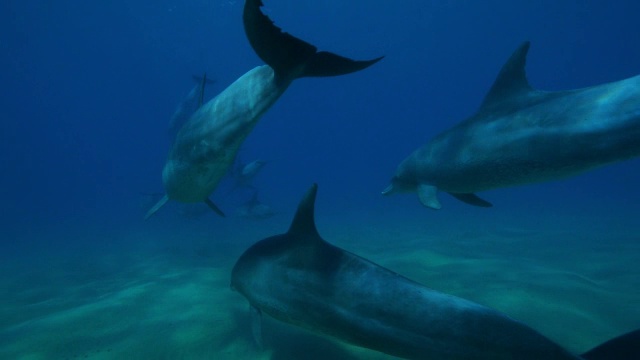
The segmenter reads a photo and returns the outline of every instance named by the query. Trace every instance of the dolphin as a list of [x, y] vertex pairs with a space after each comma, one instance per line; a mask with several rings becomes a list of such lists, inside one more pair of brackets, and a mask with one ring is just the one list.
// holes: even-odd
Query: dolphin
[[629, 159], [640, 155], [640, 76], [582, 89], [552, 92], [537, 90], [530, 86], [525, 73], [526, 57], [530, 44], [526, 41], [516, 50], [505, 64], [477, 112], [466, 120], [438, 135], [422, 147], [416, 150], [399, 165], [390, 185], [383, 191], [384, 195], [416, 190], [422, 205], [434, 209], [442, 208], [436, 192], [443, 191], [471, 205], [490, 207], [490, 203], [474, 194], [486, 190], [565, 178], [608, 164]]
[[359, 256], [332, 245], [321, 238], [315, 226], [314, 209], [317, 187], [315, 183], [306, 194], [300, 204], [288, 232], [261, 240], [250, 247], [240, 256], [233, 268], [231, 276], [231, 286], [248, 300], [252, 309], [253, 333], [258, 344], [262, 344], [260, 326], [261, 314], [265, 313], [279, 320], [356, 345], [403, 358], [443, 360], [464, 359], [484, 360], [515, 359], [521, 360], [640, 359], [640, 329], [614, 339], [580, 356], [572, 354], [526, 325], [494, 310], [464, 299], [435, 291]]
[[276, 213], [272, 207], [261, 202], [258, 198], [258, 191], [254, 190], [251, 198], [247, 201], [238, 209], [236, 213], [241, 217], [248, 219], [266, 219], [271, 217], [275, 215]]
[[365, 61], [356, 61], [328, 52], [318, 52], [316, 47], [281, 30], [266, 16], [261, 12], [262, 0], [246, 0], [243, 12], [243, 22], [246, 35], [253, 49], [266, 65], [256, 67], [239, 78], [222, 92], [197, 110], [178, 133], [162, 172], [162, 180], [167, 194], [147, 212], [146, 219], [152, 215], [170, 199], [186, 203], [204, 202], [220, 215], [225, 215], [208, 197], [215, 189], [233, 162], [242, 143], [256, 125], [261, 117], [277, 100], [295, 79], [303, 77], [337, 76], [362, 70], [379, 61], [382, 57]]
[[169, 134], [172, 141], [176, 138], [177, 134], [180, 129], [204, 102], [205, 85], [215, 83], [215, 81], [207, 78], [206, 73], [201, 77], [193, 75], [193, 78], [197, 83], [190, 91], [184, 99], [178, 106], [171, 117], [169, 125]]
[[233, 180], [233, 186], [231, 190], [235, 190], [239, 188], [254, 188], [252, 183], [254, 178], [260, 173], [262, 169], [267, 163], [265, 160], [257, 159], [247, 164], [245, 164], [238, 161], [237, 160], [236, 165], [232, 171], [229, 172]]

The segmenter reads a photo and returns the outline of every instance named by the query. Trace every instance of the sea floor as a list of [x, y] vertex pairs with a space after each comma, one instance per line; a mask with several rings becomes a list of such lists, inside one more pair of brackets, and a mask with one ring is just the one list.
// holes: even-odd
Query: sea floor
[[[80, 231], [102, 246], [18, 257], [0, 264], [0, 359], [283, 359], [394, 359], [389, 356], [322, 337], [268, 318], [263, 323], [264, 349], [259, 350], [252, 341], [247, 300], [230, 289], [230, 271], [237, 257], [254, 241], [287, 230], [291, 215], [284, 214], [268, 220], [251, 222], [239, 219], [216, 220], [215, 225], [198, 222], [172, 226], [158, 222], [147, 223], [135, 230], [93, 235], [90, 228]], [[591, 226], [519, 226], [479, 223], [462, 226], [458, 223], [419, 221], [417, 217], [383, 222], [364, 218], [349, 222], [338, 216], [320, 216], [317, 227], [326, 240], [437, 290], [466, 298], [497, 309], [529, 325], [573, 352], [580, 353], [610, 338], [640, 327], [640, 229], [612, 231]]]

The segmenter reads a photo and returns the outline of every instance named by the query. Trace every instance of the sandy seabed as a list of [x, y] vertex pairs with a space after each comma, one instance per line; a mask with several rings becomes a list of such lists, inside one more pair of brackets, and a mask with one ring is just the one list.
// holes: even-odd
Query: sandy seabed
[[[108, 236], [119, 237], [119, 243], [138, 244], [97, 251], [76, 251], [2, 262], [0, 286], [0, 358], [22, 360], [51, 359], [389, 359], [393, 357], [349, 345], [267, 318], [263, 323], [265, 348], [261, 350], [253, 344], [247, 301], [229, 287], [231, 267], [243, 250], [256, 240], [285, 231], [288, 226], [289, 214], [264, 222], [244, 223], [239, 219], [231, 219], [220, 229], [192, 224], [149, 231], [152, 226]], [[413, 219], [386, 221], [361, 220], [349, 223], [337, 216], [318, 218], [318, 228], [326, 240], [437, 290], [466, 298], [497, 309], [527, 324], [573, 352], [579, 353], [615, 336], [640, 327], [640, 234], [631, 231], [601, 232], [583, 229], [556, 230], [552, 227], [488, 225], [429, 224]], [[94, 241], [110, 241], [97, 237]]]

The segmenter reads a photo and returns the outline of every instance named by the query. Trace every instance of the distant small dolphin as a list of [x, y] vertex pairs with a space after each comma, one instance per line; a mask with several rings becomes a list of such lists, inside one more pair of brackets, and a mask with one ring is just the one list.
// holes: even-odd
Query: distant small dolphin
[[237, 211], [237, 214], [241, 217], [249, 219], [266, 219], [271, 217], [276, 214], [274, 210], [269, 206], [261, 202], [258, 198], [258, 192], [259, 191], [255, 190], [252, 195], [251, 199], [243, 204]]
[[470, 360], [497, 360], [501, 359], [534, 360], [621, 360], [640, 359], [640, 330], [618, 337], [580, 356], [573, 355], [526, 325], [496, 311], [464, 299], [434, 291], [354, 254], [333, 246], [322, 239], [316, 229], [314, 218], [314, 205], [317, 189], [314, 184], [302, 200], [288, 232], [259, 241], [244, 252], [233, 267], [230, 286], [246, 297], [252, 308], [253, 333], [258, 344], [262, 343], [260, 321], [262, 312], [282, 321], [353, 344], [407, 359]]
[[504, 66], [476, 114], [452, 128], [442, 133], [414, 152], [399, 165], [390, 185], [383, 191], [384, 195], [407, 191], [417, 191], [421, 204], [432, 209], [442, 208], [437, 196], [438, 190], [447, 192], [460, 200], [473, 205], [487, 207], [492, 205], [473, 193], [491, 189], [559, 179], [578, 174], [603, 165], [640, 156], [640, 76], [597, 86], [576, 90], [549, 92], [532, 89], [526, 78], [525, 64], [530, 42], [525, 42], [513, 54]]
[[283, 32], [266, 16], [261, 12], [262, 0], [247, 0], [244, 7], [243, 18], [245, 32], [252, 47], [257, 54], [267, 65], [257, 67], [242, 76], [221, 93], [198, 110], [179, 132], [163, 170], [163, 181], [167, 194], [147, 213], [146, 218], [150, 217], [169, 199], [187, 203], [204, 202], [220, 215], [224, 216], [223, 212], [215, 205], [208, 198], [232, 164], [242, 143], [255, 126], [260, 118], [276, 101], [295, 79], [302, 77], [342, 75], [362, 70], [378, 62], [381, 58], [365, 61], [356, 61], [328, 52], [318, 52], [316, 47], [289, 34]]
[[176, 137], [178, 132], [182, 127], [204, 102], [205, 90], [205, 85], [215, 83], [215, 81], [207, 78], [206, 73], [202, 77], [193, 75], [193, 78], [197, 83], [178, 106], [175, 111], [170, 120], [169, 127], [169, 134], [173, 142]]
[[253, 188], [253, 180], [262, 169], [267, 163], [265, 160], [258, 159], [246, 164], [238, 162], [234, 170], [230, 172], [233, 179], [233, 186], [232, 190], [239, 188]]
[[240, 170], [239, 174], [244, 181], [249, 182], [255, 177], [266, 164], [266, 161], [258, 159], [243, 166]]

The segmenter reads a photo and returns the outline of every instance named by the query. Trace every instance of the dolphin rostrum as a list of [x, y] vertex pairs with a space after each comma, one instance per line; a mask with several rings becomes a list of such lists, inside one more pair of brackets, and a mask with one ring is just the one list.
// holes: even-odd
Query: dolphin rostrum
[[640, 359], [640, 330], [618, 337], [580, 356], [573, 355], [531, 328], [496, 311], [464, 299], [435, 291], [363, 258], [332, 245], [323, 240], [315, 228], [314, 205], [317, 189], [315, 184], [303, 198], [287, 233], [267, 238], [254, 244], [241, 255], [232, 269], [231, 286], [248, 300], [252, 309], [254, 337], [261, 344], [260, 315], [265, 313], [279, 320], [359, 346], [368, 348], [403, 358], [444, 360], [463, 359], [483, 360], [516, 359], [521, 360]]
[[243, 12], [244, 29], [252, 48], [267, 65], [256, 67], [243, 75], [221, 93], [198, 109], [179, 131], [164, 167], [162, 177], [166, 195], [146, 214], [147, 219], [170, 199], [186, 203], [204, 202], [220, 215], [225, 215], [208, 198], [232, 164], [241, 145], [263, 115], [276, 101], [294, 80], [301, 77], [336, 76], [363, 70], [380, 60], [356, 61], [328, 52], [318, 52], [316, 47], [281, 30], [261, 11], [262, 0], [246, 0]]
[[420, 201], [424, 206], [435, 209], [441, 208], [436, 192], [444, 191], [469, 204], [487, 207], [492, 205], [474, 194], [485, 190], [564, 178], [607, 164], [640, 156], [640, 76], [582, 89], [552, 92], [536, 90], [529, 85], [524, 70], [529, 43], [525, 42], [513, 54], [503, 67], [481, 106], [474, 115], [450, 129], [443, 132], [415, 151], [400, 164], [385, 194], [407, 191], [417, 191]]

